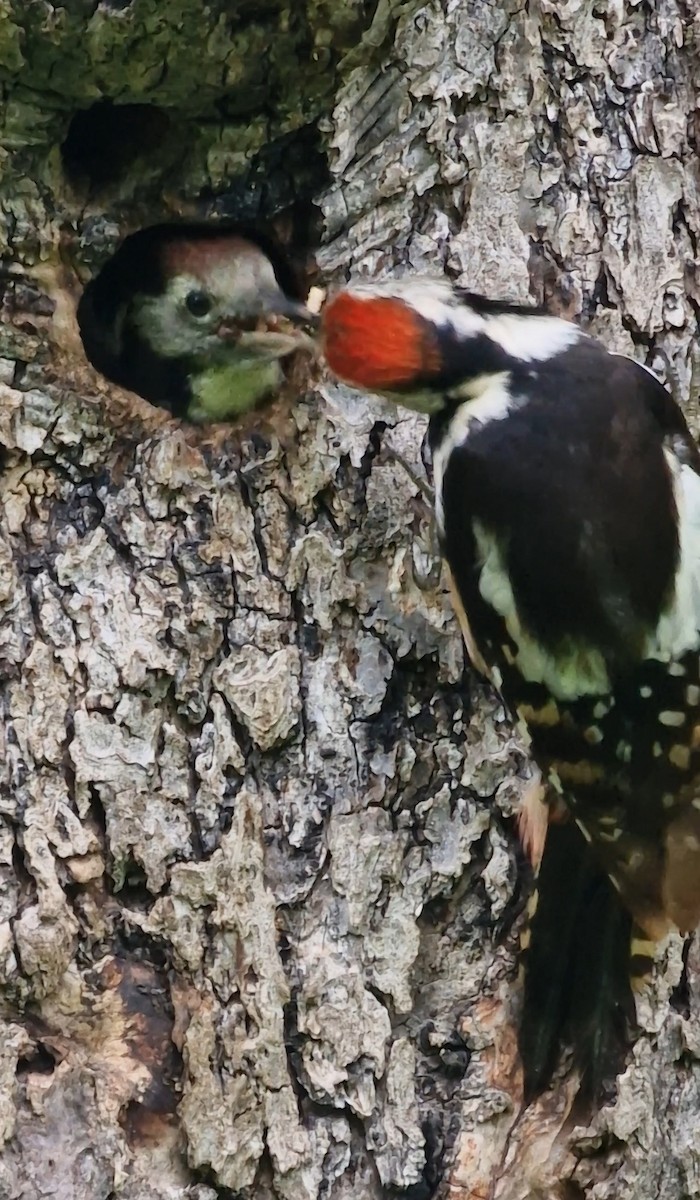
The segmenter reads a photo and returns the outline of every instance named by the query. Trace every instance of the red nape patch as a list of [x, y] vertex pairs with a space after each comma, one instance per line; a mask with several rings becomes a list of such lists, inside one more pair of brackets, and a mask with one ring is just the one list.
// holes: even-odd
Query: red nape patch
[[347, 383], [370, 390], [391, 390], [403, 388], [440, 373], [441, 359], [434, 328], [409, 305], [394, 297], [378, 296], [364, 296], [343, 290], [324, 307], [322, 316], [325, 356], [331, 370]]

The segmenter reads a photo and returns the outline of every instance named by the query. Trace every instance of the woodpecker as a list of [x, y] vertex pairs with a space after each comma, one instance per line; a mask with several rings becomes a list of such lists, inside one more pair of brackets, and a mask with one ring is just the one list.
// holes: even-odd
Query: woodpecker
[[298, 283], [274, 244], [259, 234], [225, 225], [172, 223], [144, 229], [126, 238], [100, 273], [86, 286], [78, 306], [78, 322], [87, 358], [104, 376], [177, 416], [193, 423], [232, 420], [259, 406], [277, 390], [284, 379], [280, 361], [309, 341], [301, 326], [310, 320]]
[[[439, 279], [417, 278], [345, 288], [329, 300], [322, 315], [322, 339], [328, 366], [343, 381], [428, 414], [438, 532], [455, 605], [473, 663], [492, 680], [527, 738], [556, 805], [574, 819], [548, 827], [538, 882], [539, 902], [532, 926], [520, 1039], [527, 1095], [549, 1084], [563, 1038], [578, 1043], [579, 1064], [595, 1088], [610, 1072], [615, 1039], [630, 1017], [630, 973], [648, 964], [654, 945], [672, 929], [689, 934], [700, 921], [700, 455], [679, 407], [651, 370], [612, 352], [576, 325], [534, 308], [488, 299]], [[536, 867], [543, 851], [536, 814], [525, 812], [523, 822]]]

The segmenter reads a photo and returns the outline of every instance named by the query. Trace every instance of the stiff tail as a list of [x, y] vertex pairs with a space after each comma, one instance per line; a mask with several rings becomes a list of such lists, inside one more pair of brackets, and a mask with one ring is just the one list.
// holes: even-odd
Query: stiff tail
[[635, 1012], [630, 978], [632, 922], [610, 880], [598, 866], [587, 842], [574, 822], [550, 826], [538, 879], [538, 893], [528, 932], [530, 937], [524, 953], [524, 995], [518, 1043], [523, 1067], [526, 1103], [548, 1087], [563, 1045], [571, 1047], [581, 1078], [581, 1092], [591, 1098], [605, 1081], [619, 1072], [626, 1048], [626, 1025]]

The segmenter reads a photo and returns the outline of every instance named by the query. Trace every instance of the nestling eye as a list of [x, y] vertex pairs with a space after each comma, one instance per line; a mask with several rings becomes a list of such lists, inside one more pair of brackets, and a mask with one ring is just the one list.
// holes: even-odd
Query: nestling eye
[[212, 305], [212, 301], [208, 293], [202, 290], [192, 290], [185, 296], [185, 305], [191, 315], [197, 318], [203, 318], [211, 311]]

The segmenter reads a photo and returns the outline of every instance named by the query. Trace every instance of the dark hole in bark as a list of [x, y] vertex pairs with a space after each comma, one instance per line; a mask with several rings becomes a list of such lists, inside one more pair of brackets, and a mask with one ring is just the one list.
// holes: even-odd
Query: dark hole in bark
[[15, 1074], [19, 1077], [30, 1074], [38, 1074], [49, 1075], [53, 1073], [56, 1063], [56, 1058], [48, 1048], [41, 1043], [37, 1043], [29, 1052], [18, 1060]]
[[115, 182], [126, 174], [137, 159], [159, 148], [171, 130], [171, 119], [165, 111], [153, 105], [143, 104], [114, 105], [109, 99], [97, 102], [87, 109], [78, 111], [73, 117], [61, 149], [63, 163], [66, 174], [74, 182], [86, 181], [95, 187]]
[[126, 907], [143, 911], [148, 911], [155, 900], [147, 886], [145, 873], [142, 867], [131, 858], [119, 864], [118, 868], [112, 871], [112, 891]]
[[688, 940], [683, 947], [682, 955], [683, 967], [678, 984], [671, 994], [670, 1003], [673, 1009], [685, 1019], [689, 1019], [691, 1012], [691, 1000], [690, 985], [688, 973], [688, 958], [691, 944]]
[[120, 1113], [119, 1118], [119, 1123], [126, 1135], [127, 1141], [130, 1147], [157, 1145], [167, 1137], [167, 1133], [171, 1123], [170, 1115], [175, 1107], [175, 1098], [171, 1095], [168, 1109], [162, 1111], [154, 1110], [136, 1101], [130, 1101]]

